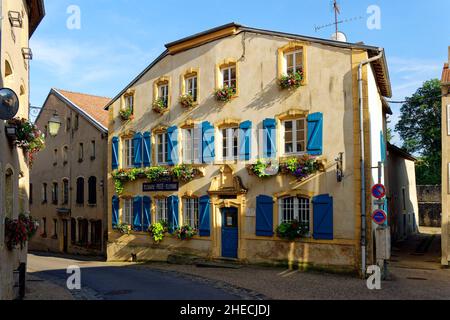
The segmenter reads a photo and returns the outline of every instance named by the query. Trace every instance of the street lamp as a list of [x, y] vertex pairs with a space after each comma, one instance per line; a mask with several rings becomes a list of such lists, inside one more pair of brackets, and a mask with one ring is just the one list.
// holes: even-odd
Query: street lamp
[[48, 126], [50, 136], [54, 137], [57, 136], [61, 126], [61, 121], [56, 111], [50, 120], [49, 119]]

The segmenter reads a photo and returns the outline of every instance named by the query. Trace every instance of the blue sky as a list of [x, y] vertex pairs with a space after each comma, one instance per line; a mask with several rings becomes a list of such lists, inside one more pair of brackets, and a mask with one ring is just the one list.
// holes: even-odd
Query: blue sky
[[[223, 24], [234, 21], [248, 26], [325, 38], [329, 38], [334, 29], [330, 27], [316, 32], [313, 27], [333, 22], [332, 0], [299, 0], [271, 1], [235, 0], [219, 1], [215, 0], [181, 1], [173, 0], [157, 1], [135, 0], [45, 0], [47, 15], [33, 37], [30, 45], [35, 55], [31, 65], [31, 105], [41, 107], [51, 87], [112, 97], [122, 89], [158, 55], [163, 51], [165, 43]], [[342, 19], [363, 17], [340, 26], [351, 42], [362, 41], [367, 44], [385, 47], [387, 56], [395, 100], [402, 100], [411, 94], [426, 80], [440, 77], [443, 64], [446, 60], [450, 29], [448, 18], [450, 10], [450, 0], [411, 1], [407, 0], [340, 0]], [[365, 24], [368, 18], [367, 9], [372, 4], [381, 8], [381, 30], [369, 30]], [[70, 5], [78, 5], [81, 11], [81, 28], [72, 30], [65, 27], [70, 14], [66, 12]], [[392, 120], [392, 126], [398, 117], [400, 105], [392, 105], [395, 114]]]

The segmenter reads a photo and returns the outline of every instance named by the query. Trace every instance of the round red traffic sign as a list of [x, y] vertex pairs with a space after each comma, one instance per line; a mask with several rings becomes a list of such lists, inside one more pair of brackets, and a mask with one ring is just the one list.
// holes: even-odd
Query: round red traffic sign
[[383, 225], [387, 220], [387, 214], [382, 210], [376, 210], [372, 215], [372, 219], [375, 223], [379, 225]]
[[378, 184], [374, 186], [373, 185], [372, 191], [372, 195], [377, 199], [381, 199], [385, 197], [386, 195], [386, 189], [384, 185], [382, 184]]

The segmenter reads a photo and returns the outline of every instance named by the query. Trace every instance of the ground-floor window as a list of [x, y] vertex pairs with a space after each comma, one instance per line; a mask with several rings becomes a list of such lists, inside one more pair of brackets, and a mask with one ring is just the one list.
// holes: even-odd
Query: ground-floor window
[[302, 197], [288, 197], [280, 199], [279, 204], [279, 213], [280, 223], [288, 223], [293, 221], [297, 221], [305, 225], [309, 230], [310, 224], [310, 199]]
[[156, 205], [156, 222], [160, 222], [163, 221], [167, 222], [168, 221], [167, 202], [167, 198], [159, 198], [161, 199], [156, 199], [155, 203]]
[[82, 219], [84, 220], [79, 220], [78, 225], [79, 232], [78, 233], [79, 235], [78, 239], [81, 246], [87, 246], [88, 244], [89, 227], [89, 223], [87, 219]]
[[122, 223], [125, 224], [132, 225], [133, 223], [133, 208], [132, 203], [133, 205], [133, 200], [131, 199], [124, 199], [124, 204], [122, 216]]
[[57, 219], [53, 219], [53, 238], [56, 239], [58, 238], [58, 223]]
[[192, 227], [193, 228], [198, 229], [199, 223], [198, 203], [198, 199], [194, 198], [187, 198], [183, 199], [183, 215], [184, 225], [188, 225]]
[[98, 221], [91, 221], [91, 242], [94, 246], [99, 247], [101, 246], [102, 234], [102, 221], [100, 220]]
[[72, 244], [76, 244], [76, 233], [77, 223], [76, 219], [72, 218], [71, 221], [71, 242]]

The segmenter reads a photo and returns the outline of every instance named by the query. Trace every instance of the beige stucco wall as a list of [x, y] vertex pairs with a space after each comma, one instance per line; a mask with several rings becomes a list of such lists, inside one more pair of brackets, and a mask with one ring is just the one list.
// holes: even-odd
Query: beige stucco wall
[[[26, 262], [26, 256], [27, 248], [10, 252], [6, 249], [4, 242], [4, 207], [6, 199], [5, 190], [5, 172], [10, 168], [13, 172], [13, 192], [11, 197], [13, 204], [13, 214], [11, 218], [17, 218], [19, 214], [28, 212], [29, 172], [25, 157], [21, 149], [11, 147], [5, 136], [5, 121], [0, 121], [0, 233], [0, 299], [12, 299], [15, 294], [13, 288], [13, 270], [17, 269], [20, 262]], [[0, 58], [1, 68], [0, 87], [8, 87], [14, 90], [19, 97], [20, 105], [17, 117], [28, 118], [29, 88], [28, 61], [23, 58], [21, 49], [28, 46], [28, 14], [25, 0], [4, 0], [0, 1], [2, 14], [1, 27], [1, 45]], [[10, 10], [20, 12], [23, 17], [23, 28], [12, 28], [7, 17]], [[8, 77], [5, 76], [6, 60], [11, 65], [12, 75]]]
[[[31, 172], [31, 182], [33, 186], [33, 201], [31, 207], [31, 214], [42, 223], [37, 235], [30, 243], [30, 249], [38, 250], [63, 251], [63, 220], [68, 220], [68, 253], [96, 254], [103, 250], [89, 250], [76, 245], [72, 245], [70, 232], [71, 228], [70, 219], [106, 220], [106, 191], [107, 133], [99, 130], [82, 115], [73, 108], [68, 106], [54, 94], [50, 94], [44, 106], [44, 110], [39, 117], [36, 124], [44, 132], [49, 120], [55, 109], [62, 122], [60, 130], [56, 137], [46, 136], [46, 149], [38, 154]], [[88, 205], [88, 179], [92, 176], [97, 177], [97, 205], [93, 206]], [[77, 180], [80, 176], [84, 178], [84, 205], [80, 206], [76, 202]], [[63, 205], [63, 179], [68, 179], [70, 187], [69, 194], [69, 201], [68, 205]], [[52, 183], [58, 182], [58, 205], [53, 205], [51, 196]], [[42, 184], [47, 182], [47, 203], [42, 203]], [[80, 143], [84, 143], [84, 160], [80, 164], [78, 149]], [[57, 219], [58, 238], [53, 240], [53, 219]], [[91, 159], [91, 143], [94, 139], [96, 143], [96, 155], [94, 160]], [[60, 215], [56, 212], [58, 208], [71, 209], [71, 215]], [[66, 145], [68, 149], [68, 164], [63, 164], [63, 149]], [[44, 232], [42, 220], [45, 216], [47, 220], [47, 237], [40, 236]], [[75, 117], [78, 113], [79, 119], [79, 129], [74, 128]], [[56, 165], [54, 165], [54, 149], [58, 149], [58, 155]], [[67, 117], [71, 119], [71, 126], [69, 131], [66, 130]], [[89, 222], [89, 242], [91, 241], [90, 226]], [[78, 222], [77, 224], [77, 238], [78, 236]]]
[[[443, 99], [442, 97], [442, 265], [449, 265], [450, 257], [450, 243], [449, 239], [450, 233], [449, 223], [450, 207], [450, 179], [449, 175], [450, 155], [450, 143], [448, 111], [447, 111], [450, 106], [450, 85], [444, 85], [442, 88]], [[450, 61], [450, 51], [449, 53], [449, 63]]]
[[[279, 176], [263, 181], [248, 174], [243, 161], [233, 164], [234, 174], [240, 177], [244, 185], [249, 191], [240, 205], [240, 259], [255, 262], [293, 261], [321, 265], [349, 266], [355, 269], [358, 260], [359, 234], [359, 169], [355, 164], [360, 162], [354, 146], [360, 144], [354, 132], [359, 119], [355, 118], [355, 74], [358, 61], [367, 57], [367, 53], [359, 51], [357, 57], [351, 50], [310, 43], [304, 44], [307, 51], [307, 85], [292, 92], [280, 91], [277, 82], [278, 69], [277, 62], [277, 50], [289, 43], [289, 39], [245, 33], [212, 42], [172, 56], [167, 56], [150, 70], [129, 90], [135, 90], [135, 120], [125, 125], [119, 118], [120, 99], [110, 107], [111, 122], [110, 127], [108, 172], [111, 172], [111, 139], [115, 136], [137, 132], [151, 131], [160, 125], [168, 126], [175, 125], [179, 126], [190, 118], [198, 123], [208, 121], [215, 125], [227, 119], [251, 120], [254, 127], [261, 130], [263, 119], [271, 118], [293, 109], [303, 110], [307, 113], [323, 112], [324, 116], [324, 157], [331, 165], [340, 152], [344, 152], [344, 168], [346, 177], [342, 183], [336, 183], [335, 166], [306, 184], [299, 184], [292, 178]], [[307, 238], [296, 244], [300, 249], [293, 250], [288, 243], [275, 238], [259, 238], [255, 236], [255, 217], [250, 213], [255, 211], [257, 195], [277, 196], [283, 194], [301, 194], [309, 196], [328, 194], [334, 196], [334, 241], [315, 241]], [[111, 228], [111, 199], [114, 193], [113, 181], [109, 176], [108, 219], [109, 233], [108, 260], [130, 259], [132, 252], [144, 259], [152, 259], [153, 250], [148, 250], [152, 243], [148, 235], [119, 236]], [[212, 95], [215, 88], [215, 66], [228, 59], [238, 60], [239, 86], [239, 96], [226, 105], [218, 103]], [[177, 103], [180, 92], [180, 77], [190, 68], [199, 69], [200, 93], [199, 106], [189, 112], [185, 110]], [[161, 117], [150, 110], [153, 99], [153, 82], [161, 76], [169, 77], [171, 81], [171, 100], [170, 111]], [[218, 175], [222, 162], [216, 160], [215, 165], [207, 166], [205, 177], [181, 186], [178, 193], [180, 197], [191, 191], [196, 196], [206, 195], [213, 177]], [[176, 250], [181, 247], [194, 246], [206, 256], [213, 257], [220, 255], [220, 240], [215, 235], [220, 225], [213, 225], [212, 237], [199, 240], [190, 245], [178, 243], [174, 246], [166, 245]], [[124, 196], [142, 195], [142, 180], [126, 184]], [[218, 201], [212, 210], [212, 220], [220, 221], [218, 207], [224, 204]], [[169, 196], [173, 193], [149, 193], [148, 196]], [[343, 255], [330, 254], [335, 249]], [[274, 225], [279, 224], [275, 212]]]

